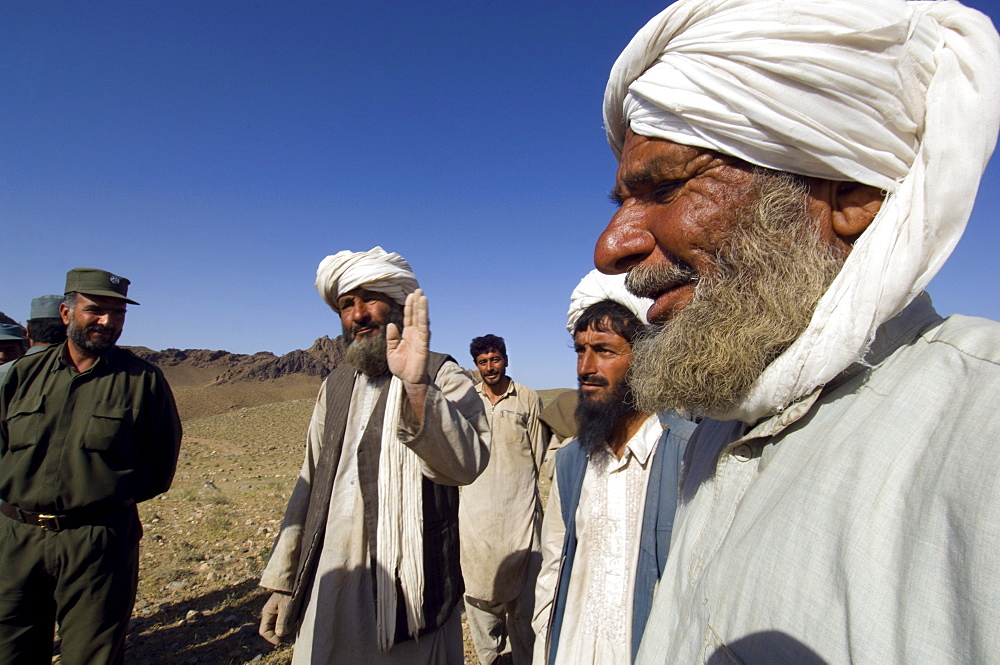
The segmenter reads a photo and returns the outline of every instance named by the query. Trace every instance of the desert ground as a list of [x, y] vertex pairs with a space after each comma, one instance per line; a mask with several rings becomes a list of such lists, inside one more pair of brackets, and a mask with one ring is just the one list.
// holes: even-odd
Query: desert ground
[[[176, 476], [171, 491], [139, 506], [144, 532], [141, 548], [140, 579], [135, 612], [128, 632], [126, 662], [136, 665], [227, 665], [242, 663], [283, 664], [291, 662], [291, 646], [273, 647], [257, 635], [257, 622], [267, 594], [257, 586], [302, 460], [304, 436], [321, 379], [297, 373], [275, 379], [217, 383], [218, 369], [180, 364], [163, 368], [173, 388], [184, 425], [184, 439]], [[562, 390], [540, 391], [546, 403]], [[475, 663], [466, 639], [466, 663]]]

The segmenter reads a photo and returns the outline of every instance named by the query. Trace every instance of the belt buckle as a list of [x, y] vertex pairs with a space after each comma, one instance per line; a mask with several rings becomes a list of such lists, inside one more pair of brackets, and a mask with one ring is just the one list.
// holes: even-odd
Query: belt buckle
[[57, 532], [62, 530], [62, 526], [60, 525], [59, 516], [52, 514], [38, 514], [37, 518], [38, 520], [38, 526], [45, 531], [52, 531]]

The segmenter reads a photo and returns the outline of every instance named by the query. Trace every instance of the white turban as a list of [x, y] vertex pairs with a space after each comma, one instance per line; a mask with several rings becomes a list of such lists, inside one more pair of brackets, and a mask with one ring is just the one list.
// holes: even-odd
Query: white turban
[[721, 417], [753, 421], [788, 406], [863, 357], [877, 329], [918, 295], [940, 268], [960, 238], [970, 214], [981, 177], [995, 145], [1000, 117], [1000, 40], [988, 17], [951, 0], [933, 2], [802, 0], [679, 0], [642, 27], [615, 63], [605, 93], [604, 114], [610, 147], [620, 157], [627, 124], [638, 134], [710, 149], [768, 168], [834, 180], [855, 181], [880, 188], [888, 194], [879, 214], [858, 240], [844, 266], [819, 303], [808, 329], [761, 375], [744, 404]]
[[646, 313], [652, 303], [651, 299], [638, 297], [625, 290], [625, 275], [606, 275], [596, 270], [591, 270], [579, 283], [571, 294], [567, 325], [567, 330], [573, 334], [576, 323], [585, 310], [596, 303], [606, 300], [610, 300], [621, 304], [638, 317], [643, 324], [648, 324]]
[[362, 287], [368, 290], [385, 294], [399, 304], [403, 306], [407, 295], [419, 288], [416, 278], [406, 260], [397, 253], [388, 253], [377, 246], [366, 252], [353, 252], [346, 250], [326, 257], [318, 267], [315, 285], [322, 298], [334, 311], [339, 312], [337, 301], [340, 296], [354, 289]]

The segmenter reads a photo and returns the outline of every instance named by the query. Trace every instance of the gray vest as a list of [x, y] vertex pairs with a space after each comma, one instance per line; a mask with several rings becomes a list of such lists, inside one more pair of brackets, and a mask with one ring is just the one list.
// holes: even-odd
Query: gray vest
[[[317, 462], [307, 515], [302, 536], [303, 547], [296, 573], [286, 621], [297, 627], [313, 582], [322, 545], [336, 471], [339, 465], [355, 376], [353, 369], [341, 363], [327, 379], [326, 392], [327, 410], [323, 445]], [[459, 561], [458, 516], [458, 487], [437, 484], [424, 477], [422, 484], [423, 512], [423, 560], [425, 580], [423, 606], [425, 625], [418, 635], [430, 633], [444, 624], [461, 598], [464, 588]], [[358, 447], [358, 472], [364, 510], [363, 515], [374, 588], [376, 567], [375, 560], [378, 511], [378, 465], [381, 446], [381, 432], [388, 392], [383, 387]], [[396, 578], [397, 596], [395, 644], [409, 639], [402, 589]], [[435, 377], [449, 356], [431, 352], [428, 361], [428, 375]]]

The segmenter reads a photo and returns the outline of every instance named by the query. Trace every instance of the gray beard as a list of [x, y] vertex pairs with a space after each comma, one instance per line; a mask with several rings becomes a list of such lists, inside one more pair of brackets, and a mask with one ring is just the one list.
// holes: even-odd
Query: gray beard
[[[805, 182], [796, 176], [758, 168], [754, 172], [757, 196], [737, 224], [732, 238], [719, 252], [712, 275], [698, 275], [694, 298], [667, 323], [650, 326], [634, 343], [630, 383], [640, 411], [674, 410], [694, 415], [722, 413], [741, 403], [764, 369], [806, 329], [818, 302], [840, 270], [846, 257], [821, 238], [808, 211]], [[659, 270], [635, 266], [628, 275], [629, 288], [641, 292], [646, 286], [677, 278], [677, 269]]]
[[364, 374], [369, 377], [378, 376], [389, 372], [386, 353], [387, 349], [385, 327], [390, 323], [395, 323], [398, 329], [402, 332], [403, 326], [403, 311], [402, 307], [394, 303], [386, 319], [385, 325], [377, 335], [361, 339], [354, 339], [351, 332], [345, 328], [343, 336], [348, 345], [345, 354], [345, 362], [355, 370]]
[[388, 368], [386, 352], [386, 339], [384, 331], [374, 336], [351, 341], [346, 350], [345, 361], [353, 369], [370, 377], [377, 376], [388, 372]]

